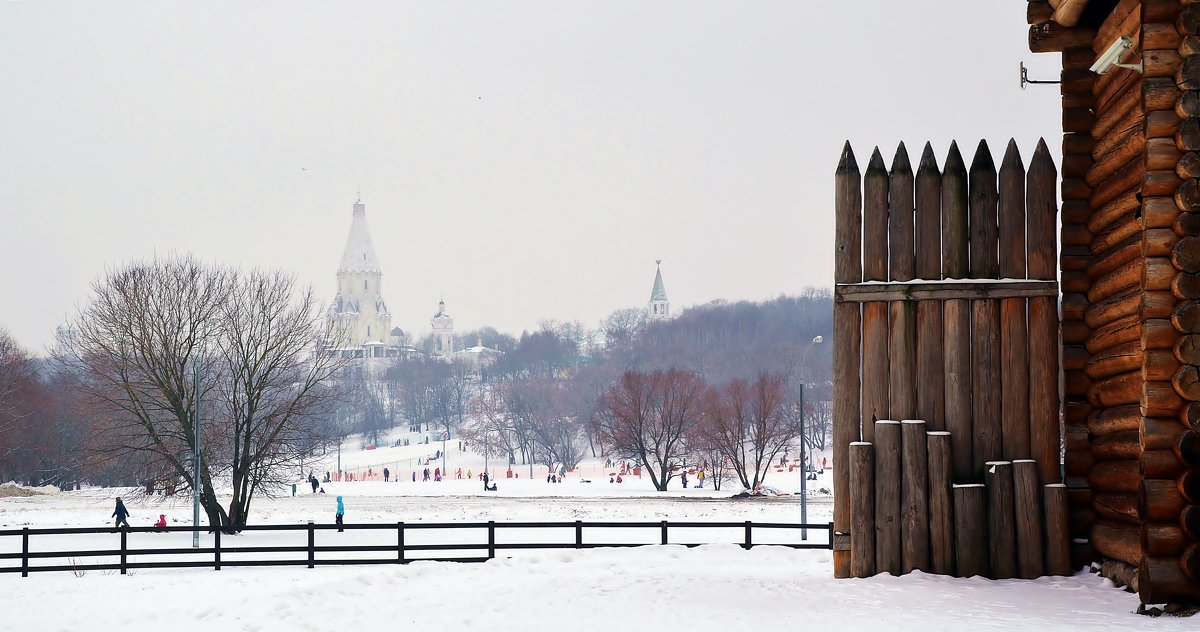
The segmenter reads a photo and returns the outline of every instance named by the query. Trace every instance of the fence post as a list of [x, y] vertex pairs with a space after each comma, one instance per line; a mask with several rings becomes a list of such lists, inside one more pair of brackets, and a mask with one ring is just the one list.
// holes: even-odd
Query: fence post
[[495, 559], [495, 522], [488, 520], [488, 559]]
[[668, 522], [664, 519], [661, 523], [661, 544], [664, 545], [668, 544]]
[[214, 570], [218, 571], [221, 570], [221, 527], [214, 527]]
[[405, 537], [404, 522], [400, 520], [397, 524], [397, 547], [398, 563], [402, 564], [406, 564], [405, 553]]
[[308, 544], [307, 543], [308, 563], [308, 568], [313, 569], [315, 566], [315, 535], [314, 524], [312, 520], [309, 520], [307, 524]]
[[575, 524], [575, 540], [576, 548], [582, 548], [583, 541], [582, 534], [582, 521], [576, 519]]
[[833, 522], [828, 522], [828, 547], [830, 550], [834, 550], [834, 534], [835, 534]]
[[28, 577], [29, 567], [29, 527], [22, 527], [22, 577]]
[[127, 574], [127, 537], [128, 527], [122, 526], [120, 533], [120, 574], [123, 575]]
[[744, 548], [748, 550], [752, 547], [752, 522], [748, 520], [749, 521], [745, 521], [745, 538]]

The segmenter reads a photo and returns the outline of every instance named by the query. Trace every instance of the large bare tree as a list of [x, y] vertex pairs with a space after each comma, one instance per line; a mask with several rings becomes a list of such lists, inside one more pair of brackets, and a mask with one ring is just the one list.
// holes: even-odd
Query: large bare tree
[[[347, 361], [324, 351], [335, 336], [310, 290], [300, 290], [291, 276], [269, 272], [242, 272], [203, 264], [191, 256], [131, 264], [109, 272], [94, 283], [91, 299], [72, 320], [70, 341], [57, 347], [56, 357], [72, 367], [99, 418], [95, 443], [101, 458], [126, 460], [141, 464], [143, 480], [181, 481], [186, 488], [199, 488], [210, 526], [236, 531], [246, 524], [252, 497], [281, 481], [282, 469], [293, 464], [312, 440], [317, 414], [326, 412], [334, 391], [321, 385]], [[194, 479], [192, 466], [196, 437], [196, 398], [201, 398], [202, 455], [199, 480]], [[228, 510], [219, 503], [217, 489], [231, 493]]]
[[602, 396], [595, 419], [597, 437], [620, 456], [634, 459], [646, 469], [656, 489], [664, 492], [677, 466], [682, 466], [687, 453], [685, 438], [701, 419], [705, 384], [693, 373], [671, 369], [649, 373], [628, 371]]

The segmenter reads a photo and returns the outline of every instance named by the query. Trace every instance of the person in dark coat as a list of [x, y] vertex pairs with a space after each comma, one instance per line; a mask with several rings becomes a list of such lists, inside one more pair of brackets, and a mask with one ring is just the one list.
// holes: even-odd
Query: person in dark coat
[[484, 489], [485, 491], [489, 491], [488, 485], [489, 481], [489, 476], [486, 470], [483, 474], [483, 479]]
[[388, 482], [390, 473], [388, 468], [385, 467], [383, 470], [383, 474], [385, 482]]
[[319, 486], [319, 482], [312, 473], [310, 473], [309, 482], [312, 488], [312, 491], [314, 494], [317, 493]]
[[125, 507], [120, 496], [116, 500], [116, 504], [115, 509], [112, 515], [116, 517], [114, 528], [118, 528], [123, 524], [126, 528], [130, 527], [127, 517], [129, 513]]

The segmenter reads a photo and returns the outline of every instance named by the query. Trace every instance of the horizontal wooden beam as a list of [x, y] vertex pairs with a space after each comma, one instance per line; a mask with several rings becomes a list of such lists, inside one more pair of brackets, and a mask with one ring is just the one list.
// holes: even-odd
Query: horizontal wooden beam
[[1060, 52], [1070, 48], [1075, 48], [1092, 46], [1096, 34], [1096, 30], [1079, 27], [1066, 27], [1052, 21], [1041, 24], [1032, 25], [1029, 30], [1028, 40], [1030, 51], [1035, 53], [1044, 52]]
[[978, 299], [999, 298], [1021, 298], [1043, 296], [1057, 296], [1059, 288], [1057, 281], [1033, 280], [1007, 281], [968, 281], [957, 282], [920, 282], [845, 284], [835, 284], [835, 302], [915, 301], [922, 300]]

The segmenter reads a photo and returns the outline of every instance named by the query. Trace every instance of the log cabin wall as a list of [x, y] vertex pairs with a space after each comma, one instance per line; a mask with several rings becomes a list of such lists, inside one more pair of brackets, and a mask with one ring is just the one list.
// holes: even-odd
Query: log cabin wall
[[[1132, 586], [1146, 603], [1200, 602], [1200, 567], [1196, 546], [1200, 537], [1198, 423], [1200, 409], [1200, 149], [1200, 9], [1195, 0], [1054, 0], [1028, 3], [1031, 51], [1062, 53], [1063, 136], [1061, 259], [1065, 472], [1077, 564], [1093, 552], [1103, 560], [1106, 574]], [[1098, 77], [1087, 68], [1122, 35], [1133, 41], [1122, 62], [1143, 64], [1141, 71], [1117, 67]]]

